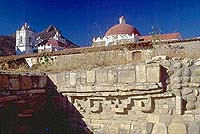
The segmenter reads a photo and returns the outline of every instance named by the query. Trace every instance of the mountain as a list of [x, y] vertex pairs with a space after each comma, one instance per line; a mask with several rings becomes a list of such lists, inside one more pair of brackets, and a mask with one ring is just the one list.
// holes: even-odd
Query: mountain
[[1, 35], [0, 38], [0, 56], [15, 55], [15, 41], [16, 43], [15, 37], [11, 36], [7, 36]]
[[[62, 33], [58, 30], [59, 29], [52, 25], [49, 25], [48, 28], [47, 28], [41, 32], [36, 34], [36, 38], [40, 37], [40, 39], [45, 40], [46, 40], [55, 36], [57, 34], [55, 33], [60, 33], [60, 34]], [[72, 42], [61, 35], [60, 36], [61, 40], [62, 39], [64, 44], [69, 45], [77, 46], [78, 47], [77, 45]]]

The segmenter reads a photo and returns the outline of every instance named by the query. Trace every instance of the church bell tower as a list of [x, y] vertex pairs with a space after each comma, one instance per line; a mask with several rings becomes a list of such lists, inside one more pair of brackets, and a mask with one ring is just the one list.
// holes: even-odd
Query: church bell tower
[[21, 27], [22, 28], [16, 31], [16, 44], [15, 48], [16, 52], [17, 55], [24, 54], [26, 54], [33, 53], [33, 49], [35, 42], [35, 35], [33, 31], [27, 23], [25, 21], [25, 24]]

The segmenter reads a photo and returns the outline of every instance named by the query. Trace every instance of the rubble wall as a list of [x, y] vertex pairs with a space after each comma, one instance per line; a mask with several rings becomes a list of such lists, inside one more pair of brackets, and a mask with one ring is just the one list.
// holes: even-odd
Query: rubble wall
[[94, 134], [106, 134], [110, 133], [117, 134], [175, 134], [200, 134], [200, 113], [199, 105], [200, 97], [199, 92], [200, 88], [200, 61], [186, 58], [182, 59], [169, 59], [161, 56], [147, 62], [148, 63], [143, 62], [136, 64], [130, 64], [117, 66], [113, 66], [88, 70], [65, 72], [48, 75], [49, 77], [57, 87], [58, 91], [68, 98], [68, 99], [82, 115], [87, 125]]

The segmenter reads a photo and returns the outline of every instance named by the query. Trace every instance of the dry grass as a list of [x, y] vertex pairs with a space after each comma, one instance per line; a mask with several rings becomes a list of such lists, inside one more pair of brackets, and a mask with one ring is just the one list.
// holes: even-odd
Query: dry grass
[[[37, 61], [39, 62], [32, 67], [33, 68], [28, 68], [28, 65], [26, 64], [22, 64], [18, 66], [17, 67], [17, 62], [14, 66], [14, 68], [10, 66], [6, 63], [2, 69], [5, 70], [17, 72], [55, 72], [68, 71], [77, 70], [90, 69], [98, 67], [102, 67], [109, 66], [126, 64], [132, 62], [128, 60], [127, 61], [127, 56], [122, 49], [118, 51], [113, 51], [109, 52], [101, 51], [93, 53], [82, 52], [81, 54], [67, 55], [60, 56], [53, 60], [48, 60], [48, 62], [44, 62], [41, 57], [37, 57]], [[45, 57], [51, 59], [51, 56], [47, 56]], [[5, 66], [6, 64], [6, 68]]]
[[[147, 42], [143, 42], [143, 45], [140, 41], [140, 43], [128, 44], [104, 47], [100, 47], [92, 48], [94, 47], [86, 48], [81, 48], [64, 51], [57, 52], [55, 53], [48, 53], [47, 57], [50, 58], [53, 56], [57, 56], [57, 58], [52, 61], [46, 62], [42, 63], [40, 60], [41, 57], [44, 57], [40, 54], [32, 54], [33, 58], [37, 59], [38, 62], [32, 68], [28, 68], [27, 64], [24, 62], [24, 58], [29, 58], [32, 56], [30, 55], [26, 55], [10, 57], [6, 57], [4, 62], [3, 63], [2, 61], [0, 66], [2, 70], [5, 70], [17, 72], [53, 72], [70, 71], [75, 70], [90, 69], [98, 67], [115, 66], [119, 65], [132, 63], [135, 62], [132, 58], [130, 60], [131, 52], [132, 50], [152, 49], [153, 51], [153, 55], [150, 56], [152, 57], [160, 55], [165, 55], [169, 57], [186, 57], [196, 59], [200, 57], [200, 56], [199, 52], [200, 48], [196, 50], [196, 47], [194, 50], [188, 51], [188, 49], [175, 49], [168, 46], [170, 45], [165, 42], [162, 42], [154, 47], [153, 50], [152, 48], [152, 44]], [[174, 42], [174, 44], [169, 44], [172, 46], [175, 44], [180, 44], [184, 41], [178, 43]], [[197, 44], [195, 47], [200, 45], [198, 45], [199, 39], [198, 42], [194, 42]], [[11, 59], [18, 59], [20, 60], [15, 60], [15, 62], [11, 62], [14, 61]], [[186, 43], [192, 44], [192, 42], [188, 42]], [[2, 60], [3, 62], [3, 57], [0, 61]]]

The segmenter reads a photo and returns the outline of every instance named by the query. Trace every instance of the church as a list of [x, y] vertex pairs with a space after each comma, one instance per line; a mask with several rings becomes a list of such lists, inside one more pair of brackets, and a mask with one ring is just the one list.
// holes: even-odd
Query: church
[[[119, 24], [117, 24], [113, 26], [104, 33], [106, 34], [102, 37], [93, 38], [92, 43], [93, 46], [105, 46], [121, 44], [125, 43], [129, 43], [143, 41], [152, 41], [153, 39], [152, 35], [148, 35], [144, 36], [133, 26], [129, 24], [126, 23], [126, 20], [124, 16], [121, 16], [119, 19]], [[158, 33], [159, 39], [159, 40], [163, 41], [180, 40], [182, 39], [182, 35], [178, 32], [175, 33], [159, 34]]]
[[20, 29], [16, 31], [16, 43], [15, 47], [16, 55], [26, 54], [33, 53], [50, 52], [62, 50], [70, 48], [73, 48], [80, 47], [70, 41], [64, 37], [63, 37], [61, 33], [57, 28], [52, 25], [51, 25], [46, 29], [43, 31], [39, 33], [35, 33], [26, 22], [25, 23]]

